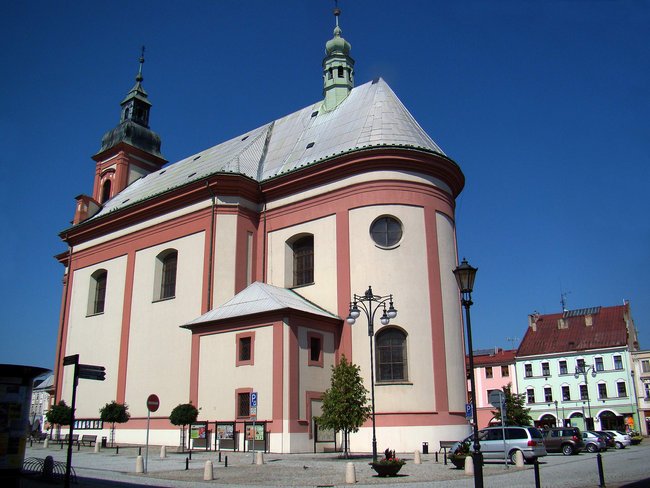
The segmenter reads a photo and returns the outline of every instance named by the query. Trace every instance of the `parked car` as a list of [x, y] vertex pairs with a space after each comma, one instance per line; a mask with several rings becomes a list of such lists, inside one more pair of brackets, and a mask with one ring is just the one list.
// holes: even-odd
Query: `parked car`
[[622, 449], [631, 445], [631, 440], [630, 436], [625, 433], [621, 431], [615, 430], [606, 430], [605, 432], [609, 433], [614, 437], [615, 445], [617, 449]]
[[579, 454], [585, 447], [582, 437], [581, 431], [576, 427], [555, 427], [544, 430], [544, 442], [547, 452], [560, 452], [566, 455]]
[[603, 436], [606, 441], [607, 447], [610, 448], [616, 448], [616, 443], [613, 435], [607, 432], [603, 431], [594, 431], [598, 434]]
[[[508, 461], [513, 464], [515, 463], [515, 456], [517, 451], [522, 451], [524, 462], [529, 463], [533, 463], [536, 459], [547, 455], [543, 440], [543, 433], [538, 429], [531, 426], [506, 426], [505, 429], [506, 438], [504, 443], [503, 435], [504, 427], [490, 427], [479, 431], [479, 440], [484, 459], [489, 460], [503, 460], [507, 457]], [[473, 443], [473, 434], [457, 444], [467, 441]]]
[[603, 451], [607, 450], [607, 443], [602, 435], [596, 433], [592, 431], [583, 431], [582, 434], [583, 441], [585, 445], [586, 450], [591, 453]]

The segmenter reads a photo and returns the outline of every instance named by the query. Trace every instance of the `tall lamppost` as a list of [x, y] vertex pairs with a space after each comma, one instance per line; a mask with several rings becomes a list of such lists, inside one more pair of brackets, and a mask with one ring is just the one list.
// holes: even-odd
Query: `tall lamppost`
[[556, 413], [556, 427], [559, 427], [559, 417], [558, 404], [558, 400], [555, 400], [554, 402]]
[[483, 488], [483, 456], [480, 450], [478, 423], [478, 414], [477, 410], [473, 352], [470, 315], [470, 307], [473, 303], [471, 299], [471, 294], [477, 270], [478, 269], [469, 265], [465, 258], [462, 262], [453, 272], [456, 278], [461, 295], [461, 303], [465, 309], [467, 334], [469, 353], [470, 383], [471, 387], [471, 399], [473, 415], [473, 444], [474, 450], [472, 454], [474, 469], [474, 484], [475, 488]]
[[[376, 435], [375, 412], [374, 375], [373, 343], [374, 329], [374, 318], [377, 311], [381, 308], [383, 312], [380, 318], [381, 325], [389, 325], [390, 319], [397, 317], [397, 311], [394, 307], [392, 294], [384, 296], [374, 295], [370, 285], [363, 295], [353, 294], [353, 300], [350, 305], [349, 314], [347, 321], [350, 325], [354, 325], [362, 310], [366, 316], [368, 323], [368, 333], [370, 345], [370, 362], [371, 384], [372, 432], [372, 448], [373, 462], [377, 462], [377, 448]], [[386, 302], [390, 303], [387, 310], [386, 307]]]
[[588, 408], [588, 413], [589, 417], [586, 419], [585, 426], [587, 430], [593, 430], [594, 428], [592, 415], [591, 410], [589, 389], [588, 382], [588, 374], [591, 370], [591, 376], [595, 378], [596, 376], [596, 371], [593, 365], [588, 365], [583, 363], [581, 366], [576, 366], [574, 378], [578, 379], [581, 374], [584, 378], [586, 390], [586, 397]]

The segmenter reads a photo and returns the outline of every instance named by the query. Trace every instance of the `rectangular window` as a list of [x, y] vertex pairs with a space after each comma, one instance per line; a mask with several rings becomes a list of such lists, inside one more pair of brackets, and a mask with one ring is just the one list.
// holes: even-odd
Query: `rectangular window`
[[246, 391], [247, 392], [237, 392], [237, 418], [247, 417], [251, 416], [250, 415], [250, 392]]
[[642, 368], [642, 372], [647, 373], [649, 373], [650, 371], [650, 360], [642, 360], [641, 363]]
[[568, 386], [562, 386], [562, 397], [563, 401], [569, 401], [571, 400], [570, 395], [570, 387]]
[[527, 403], [532, 404], [530, 403], [535, 403], [535, 398], [534, 389], [530, 388], [531, 389], [527, 389]]
[[559, 371], [561, 375], [565, 375], [568, 374], [567, 362], [566, 360], [563, 360], [559, 361]]
[[236, 366], [254, 365], [254, 354], [255, 332], [247, 332], [245, 333], [236, 334]]
[[604, 371], [604, 367], [603, 358], [599, 357], [600, 358], [595, 358], [595, 367], [596, 371]]
[[580, 399], [582, 400], [586, 400], [588, 397], [588, 392], [587, 385], [581, 385], [579, 386], [580, 392]]
[[544, 390], [545, 402], [547, 402], [548, 403], [553, 401], [552, 392], [552, 391], [551, 387], [545, 387]]
[[550, 376], [550, 367], [548, 362], [544, 362], [543, 364], [542, 362], [542, 375], [546, 377]]
[[646, 400], [650, 400], [650, 382], [646, 382], [645, 384], [644, 382], [645, 398]]
[[626, 384], [623, 382], [618, 382], [617, 385], [618, 396], [621, 397], [627, 397]]
[[312, 332], [308, 332], [307, 336], [308, 346], [308, 353], [309, 357], [308, 362], [308, 366], [316, 366], [323, 367], [323, 336], [324, 335]]
[[532, 365], [530, 364], [526, 364], [525, 367], [525, 377], [531, 377], [533, 376], [532, 369]]
[[585, 367], [585, 363], [584, 359], [577, 359], [576, 364], [576, 372], [583, 372]]
[[614, 369], [617, 370], [622, 370], [623, 368], [622, 357], [619, 355], [613, 357], [614, 361]]
[[486, 378], [493, 378], [493, 371], [492, 367], [486, 367], [485, 370]]
[[501, 376], [504, 377], [509, 377], [509, 367], [506, 365], [502, 366], [501, 367]]
[[599, 384], [598, 385], [598, 394], [600, 399], [604, 399], [608, 398], [607, 393], [607, 386], [605, 383], [601, 383]]

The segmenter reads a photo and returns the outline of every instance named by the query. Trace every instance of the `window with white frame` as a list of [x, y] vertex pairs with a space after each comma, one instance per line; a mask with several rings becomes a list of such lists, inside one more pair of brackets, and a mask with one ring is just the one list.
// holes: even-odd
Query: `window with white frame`
[[613, 357], [614, 363], [614, 369], [617, 370], [621, 370], [623, 369], [623, 365], [622, 358], [620, 355], [616, 355]]
[[104, 313], [107, 278], [107, 270], [103, 269], [94, 271], [90, 278], [89, 297], [88, 304], [87, 315], [95, 315]]
[[546, 377], [550, 376], [550, 366], [548, 362], [543, 362], [541, 366], [542, 366], [542, 375]]
[[645, 382], [644, 385], [645, 394], [645, 398], [646, 400], [650, 400], [650, 382]]
[[177, 272], [178, 252], [174, 249], [167, 249], [157, 255], [156, 259], [155, 268], [154, 301], [171, 299], [175, 297], [176, 291], [176, 280]]
[[486, 378], [493, 378], [493, 368], [491, 367], [487, 367], [486, 366], [485, 371]]
[[526, 390], [527, 394], [527, 403], [531, 404], [534, 403], [535, 403], [535, 393], [533, 388], [529, 388]]
[[642, 360], [641, 363], [642, 372], [646, 373], [650, 373], [650, 360]]
[[628, 397], [627, 393], [626, 384], [624, 381], [621, 381], [617, 382], [617, 389], [618, 397]]
[[525, 364], [525, 377], [532, 377], [533, 375], [532, 368], [532, 364]]
[[604, 399], [608, 398], [607, 391], [607, 387], [606, 383], [599, 383], [598, 386], [598, 395], [600, 399]]
[[576, 371], [579, 372], [583, 372], [585, 367], [585, 360], [583, 359], [577, 359], [576, 362]]
[[504, 377], [509, 377], [509, 367], [506, 365], [502, 365], [501, 368], [501, 376]]
[[588, 399], [588, 389], [586, 384], [581, 384], [580, 386], [579, 384], [580, 398], [581, 400], [585, 400]]
[[550, 387], [546, 387], [544, 388], [544, 392], [545, 402], [547, 402], [548, 403], [553, 401], [552, 390], [552, 388]]
[[603, 359], [602, 357], [599, 357], [595, 358], [595, 370], [598, 371], [604, 371], [604, 366]]
[[565, 401], [569, 401], [571, 400], [570, 395], [570, 388], [568, 385], [564, 385], [563, 387], [562, 385], [562, 400]]
[[560, 360], [559, 363], [559, 372], [561, 375], [568, 374], [567, 360]]

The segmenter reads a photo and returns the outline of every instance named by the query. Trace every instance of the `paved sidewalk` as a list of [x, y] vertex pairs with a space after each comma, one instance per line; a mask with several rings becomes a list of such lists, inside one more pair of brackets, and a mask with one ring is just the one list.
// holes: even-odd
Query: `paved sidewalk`
[[[441, 454], [436, 464], [434, 454], [422, 455], [422, 464], [414, 465], [412, 453], [400, 455], [407, 463], [396, 478], [379, 478], [368, 464], [370, 457], [356, 456], [349, 460], [339, 459], [337, 454], [264, 454], [264, 465], [255, 465], [253, 453], [221, 451], [221, 463], [216, 452], [194, 452], [186, 470], [187, 453], [169, 453], [166, 459], [160, 459], [160, 446], [150, 446], [148, 460], [148, 473], [135, 474], [137, 448], [120, 448], [119, 456], [114, 449], [105, 449], [96, 454], [92, 448], [74, 449], [73, 463], [79, 482], [76, 487], [102, 487], [129, 488], [144, 485], [158, 487], [235, 486], [240, 488], [317, 487], [381, 487], [398, 486], [402, 488], [470, 488], [474, 486], [473, 477], [465, 475], [463, 470], [456, 469], [450, 464], [444, 466]], [[554, 478], [553, 473], [559, 470], [549, 462], [544, 462], [539, 466], [542, 473], [542, 486], [585, 487], [598, 485], [597, 478], [593, 481], [593, 455], [556, 458], [552, 461], [562, 463], [574, 476]], [[488, 463], [484, 466], [485, 488], [534, 487], [534, 471], [532, 465], [522, 468], [506, 467], [501, 463]], [[65, 462], [67, 451], [56, 446], [46, 449], [37, 445], [27, 449], [26, 457], [43, 458], [51, 454], [55, 461]], [[351, 461], [355, 466], [357, 482], [354, 486], [345, 483], [346, 464]], [[213, 481], [203, 481], [205, 461], [209, 459], [213, 462]], [[35, 479], [24, 480], [20, 486], [28, 488], [51, 486]], [[612, 452], [606, 454], [613, 464], [624, 461], [619, 456], [633, 454]], [[607, 483], [607, 487], [624, 486], [611, 478]], [[643, 449], [633, 455], [645, 457], [649, 452]], [[588, 465], [591, 470], [580, 473]], [[227, 456], [229, 467], [224, 467]]]

